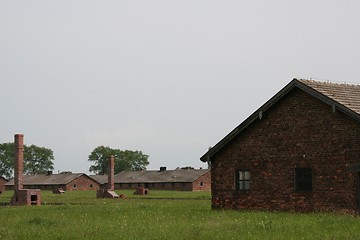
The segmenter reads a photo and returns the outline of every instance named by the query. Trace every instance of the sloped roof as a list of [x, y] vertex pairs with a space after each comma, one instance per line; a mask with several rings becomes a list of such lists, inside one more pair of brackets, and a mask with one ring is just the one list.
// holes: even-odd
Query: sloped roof
[[[67, 184], [78, 178], [83, 175], [87, 176], [88, 177], [86, 174], [82, 173], [66, 173], [64, 174], [56, 174], [44, 175], [40, 174], [32, 175], [24, 175], [23, 178], [23, 184], [26, 185], [60, 185]], [[14, 179], [12, 179], [7, 183], [4, 185], [9, 186], [15, 185], [14, 184]]]
[[341, 84], [301, 79], [293, 79], [293, 80], [245, 120], [213, 147], [200, 158], [201, 161], [206, 162], [220, 150], [228, 143], [237, 136], [254, 121], [262, 116], [262, 113], [268, 110], [288, 93], [295, 88], [300, 89], [323, 102], [331, 106], [334, 110], [338, 110], [358, 121], [360, 121], [360, 85], [346, 84]]
[[170, 170], [160, 171], [156, 170], [140, 171], [124, 171], [117, 174], [114, 179], [115, 183], [158, 183], [181, 182], [193, 182], [211, 170], [207, 169], [176, 169], [174, 170]]
[[340, 84], [328, 82], [322, 82], [310, 80], [305, 80], [301, 79], [300, 82], [322, 94], [328, 98], [333, 100], [337, 102], [343, 106], [353, 111], [358, 114], [360, 114], [360, 85], [348, 84]]
[[0, 181], [1, 179], [7, 182], [9, 181], [5, 178], [1, 176], [0, 177]]
[[106, 175], [90, 175], [88, 176], [101, 184], [104, 184], [108, 182], [108, 175], [104, 174]]

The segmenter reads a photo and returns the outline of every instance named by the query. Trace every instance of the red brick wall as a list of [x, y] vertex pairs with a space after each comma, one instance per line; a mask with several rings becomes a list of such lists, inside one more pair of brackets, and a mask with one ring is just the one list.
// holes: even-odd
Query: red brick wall
[[114, 157], [115, 156], [111, 155], [108, 160], [109, 161], [109, 165], [108, 182], [108, 189], [110, 190], [114, 190]]
[[14, 139], [14, 144], [15, 150], [14, 148], [15, 153], [14, 168], [14, 186], [15, 190], [18, 190], [23, 189], [23, 181], [24, 161], [24, 148], [23, 143], [24, 135], [22, 134], [15, 134]]
[[84, 175], [83, 175], [78, 178], [67, 184], [64, 190], [96, 190], [100, 189], [100, 184], [96, 182], [90, 178]]
[[37, 189], [18, 189], [20, 190], [15, 190], [15, 193], [11, 200], [11, 205], [16, 206], [22, 206], [37, 205], [41, 205], [41, 190]]
[[[357, 194], [358, 178], [357, 173], [350, 170], [352, 164], [360, 162], [360, 123], [350, 118], [337, 110], [333, 114], [332, 107], [299, 90], [295, 89], [264, 114], [262, 120], [257, 120], [212, 158], [212, 208], [219, 208], [274, 210], [317, 211], [341, 211], [354, 212], [358, 211]], [[294, 170], [298, 167], [311, 167], [313, 176], [312, 180], [313, 191], [305, 193], [294, 192]], [[236, 169], [245, 169], [251, 172], [251, 190], [247, 192], [240, 192], [235, 189], [235, 173]]]
[[192, 189], [196, 191], [210, 191], [211, 189], [211, 172], [209, 171], [195, 181], [194, 181]]
[[0, 177], [0, 193], [4, 192], [5, 190], [5, 186], [4, 185], [8, 182], [6, 180]]

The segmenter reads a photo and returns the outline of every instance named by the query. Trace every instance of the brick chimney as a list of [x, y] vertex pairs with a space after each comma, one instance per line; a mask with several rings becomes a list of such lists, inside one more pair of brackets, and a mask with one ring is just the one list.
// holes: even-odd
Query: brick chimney
[[115, 158], [112, 154], [109, 158], [109, 165], [108, 180], [107, 189], [101, 189], [97, 190], [96, 195], [97, 198], [118, 198], [119, 196], [115, 193], [114, 188], [114, 158]]
[[14, 188], [15, 190], [19, 190], [23, 189], [23, 181], [24, 161], [24, 150], [23, 141], [24, 135], [22, 134], [15, 134], [15, 141], [14, 139], [15, 147], [15, 164], [14, 183]]
[[108, 190], [114, 190], [114, 155], [111, 155], [109, 158], [109, 165], [108, 182]]
[[14, 194], [11, 200], [10, 204], [14, 206], [35, 205], [41, 205], [41, 189], [23, 189], [23, 185], [24, 157], [24, 147], [23, 142], [24, 134], [15, 134], [14, 139], [14, 152], [15, 158], [14, 165]]

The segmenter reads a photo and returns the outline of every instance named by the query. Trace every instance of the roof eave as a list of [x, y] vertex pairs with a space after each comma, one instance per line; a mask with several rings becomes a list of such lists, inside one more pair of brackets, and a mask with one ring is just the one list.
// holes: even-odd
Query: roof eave
[[298, 87], [302, 90], [306, 92], [319, 100], [331, 106], [335, 107], [335, 109], [340, 111], [347, 115], [355, 120], [360, 121], [360, 115], [347, 107], [338, 102], [323, 94], [310, 87], [303, 83], [299, 81]]
[[213, 156], [228, 143], [232, 140], [247, 127], [256, 120], [259, 116], [259, 112], [264, 112], [280, 99], [287, 93], [292, 89], [293, 89], [296, 84], [301, 83], [296, 79], [295, 78], [289, 83], [269, 100], [258, 109], [246, 119], [219, 142], [200, 158], [201, 161], [206, 162], [211, 161], [211, 157]]
[[201, 162], [206, 162], [210, 161], [213, 156], [237, 136], [260, 116], [260, 114], [266, 111], [270, 108], [289, 92], [296, 87], [304, 91], [323, 102], [329, 105], [333, 106], [340, 111], [353, 118], [358, 121], [360, 121], [360, 115], [336, 101], [326, 96], [298, 80], [295, 78], [289, 83], [270, 99], [239, 125], [221, 140], [213, 147], [200, 158]]

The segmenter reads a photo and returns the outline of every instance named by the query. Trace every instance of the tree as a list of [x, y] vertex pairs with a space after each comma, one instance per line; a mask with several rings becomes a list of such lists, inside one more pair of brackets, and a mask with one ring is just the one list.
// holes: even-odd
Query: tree
[[14, 164], [14, 144], [12, 143], [2, 143], [4, 144], [0, 144], [0, 176], [4, 176], [5, 178], [9, 179], [11, 178], [13, 174]]
[[[41, 174], [45, 173], [49, 170], [54, 170], [53, 163], [54, 159], [53, 152], [51, 149], [35, 146], [37, 145], [29, 145], [31, 146], [24, 145], [24, 174]], [[0, 145], [0, 175], [1, 175], [7, 178], [11, 178], [13, 174], [14, 170], [14, 143], [4, 143]]]
[[31, 145], [29, 146], [24, 146], [24, 170], [25, 174], [45, 174], [48, 170], [52, 170], [54, 169], [53, 164], [54, 159], [53, 152], [52, 150], [44, 147], [39, 147], [35, 145]]
[[114, 170], [115, 174], [116, 174], [122, 171], [131, 170], [146, 169], [146, 167], [149, 163], [148, 158], [149, 156], [144, 154], [140, 151], [123, 150], [117, 149], [113, 149], [109, 147], [101, 146], [97, 146], [91, 153], [88, 158], [88, 161], [95, 163], [89, 167], [89, 171], [100, 175], [108, 173], [108, 158], [113, 154], [115, 158], [115, 165]]
[[89, 169], [90, 172], [94, 172], [96, 174], [100, 174], [100, 175], [104, 174], [108, 172], [108, 160], [107, 160], [109, 156], [114, 155], [116, 160], [120, 154], [120, 150], [116, 149], [112, 149], [109, 147], [101, 146], [97, 146], [91, 153], [88, 158], [88, 161], [93, 161], [95, 165], [91, 165]]

